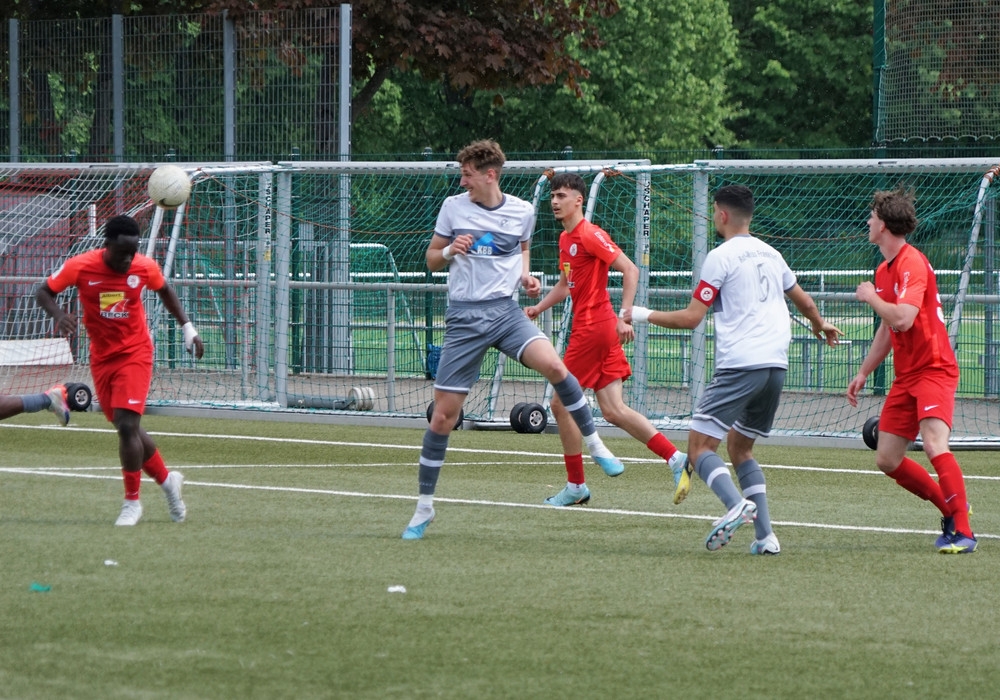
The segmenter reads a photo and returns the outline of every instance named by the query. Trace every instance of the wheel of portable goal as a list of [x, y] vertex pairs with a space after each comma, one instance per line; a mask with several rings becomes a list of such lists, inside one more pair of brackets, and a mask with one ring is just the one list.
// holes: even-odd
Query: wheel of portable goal
[[[428, 423], [430, 423], [433, 415], [435, 402], [432, 400], [428, 405], [426, 411], [426, 418]], [[454, 429], [461, 429], [464, 422], [464, 408], [461, 409], [457, 420]]]
[[70, 383], [66, 385], [67, 399], [67, 405], [73, 411], [85, 411], [91, 406], [92, 400], [92, 391], [86, 384], [80, 383]]
[[535, 434], [543, 432], [548, 423], [548, 416], [546, 411], [542, 405], [535, 403], [529, 403], [523, 407], [518, 416], [521, 432]]
[[357, 386], [352, 388], [350, 396], [352, 400], [354, 410], [361, 411], [368, 411], [373, 410], [375, 394], [373, 388], [368, 386], [360, 387]]
[[864, 443], [872, 450], [876, 450], [878, 443], [878, 435], [879, 415], [868, 418], [865, 422], [862, 429], [862, 435]]
[[520, 417], [521, 411], [529, 404], [525, 402], [519, 402], [515, 404], [510, 413], [510, 425], [513, 430], [520, 433], [524, 431], [520, 421]]

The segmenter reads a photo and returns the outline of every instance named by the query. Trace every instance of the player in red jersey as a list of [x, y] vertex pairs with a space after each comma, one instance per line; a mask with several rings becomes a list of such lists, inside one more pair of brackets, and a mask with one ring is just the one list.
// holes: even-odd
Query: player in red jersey
[[[634, 339], [634, 328], [615, 313], [608, 291], [608, 269], [613, 268], [623, 274], [622, 311], [631, 307], [635, 297], [639, 276], [638, 269], [604, 231], [584, 218], [583, 206], [587, 186], [581, 176], [571, 173], [561, 173], [552, 177], [550, 187], [552, 212], [565, 228], [559, 239], [560, 280], [537, 305], [524, 309], [529, 318], [535, 319], [545, 310], [571, 297], [573, 320], [564, 362], [583, 387], [593, 389], [604, 418], [627, 432], [672, 466], [675, 487], [684, 469], [686, 457], [641, 414], [627, 406], [623, 399], [623, 382], [631, 376], [631, 369], [622, 346]], [[565, 506], [587, 503], [591, 494], [585, 482], [580, 432], [558, 397], [553, 396], [550, 407], [558, 425], [567, 475], [567, 484], [563, 491], [544, 500], [550, 505]], [[620, 469], [608, 474], [614, 476], [622, 473]]]
[[115, 427], [119, 436], [119, 454], [125, 486], [125, 500], [115, 525], [134, 526], [143, 513], [139, 496], [141, 472], [145, 472], [161, 486], [166, 496], [171, 518], [178, 523], [186, 518], [186, 508], [181, 496], [183, 477], [180, 472], [168, 471], [153, 441], [140, 424], [151, 382], [153, 366], [153, 342], [147, 325], [142, 296], [145, 287], [155, 291], [165, 307], [182, 326], [186, 349], [200, 359], [204, 352], [203, 344], [174, 291], [168, 284], [157, 262], [138, 252], [140, 231], [138, 223], [129, 216], [120, 215], [110, 218], [105, 225], [105, 246], [70, 258], [41, 285], [36, 294], [37, 303], [54, 319], [57, 330], [67, 337], [77, 332], [77, 318], [60, 307], [56, 295], [76, 285], [90, 344], [91, 371], [97, 396], [105, 416]]
[[[882, 320], [868, 353], [847, 389], [847, 400], [856, 408], [858, 395], [871, 372], [892, 352], [896, 374], [880, 415], [876, 465], [903, 488], [934, 504], [942, 513], [942, 534], [935, 543], [941, 553], [972, 553], [978, 544], [970, 525], [963, 473], [949, 446], [955, 396], [959, 379], [959, 368], [948, 337], [934, 272], [925, 256], [905, 239], [918, 225], [912, 192], [901, 190], [875, 192], [869, 221], [869, 241], [878, 246], [885, 260], [877, 267], [874, 283], [864, 281], [856, 290], [857, 299], [870, 305]], [[920, 434], [924, 450], [939, 477], [937, 483], [923, 466], [906, 456], [908, 445]]]

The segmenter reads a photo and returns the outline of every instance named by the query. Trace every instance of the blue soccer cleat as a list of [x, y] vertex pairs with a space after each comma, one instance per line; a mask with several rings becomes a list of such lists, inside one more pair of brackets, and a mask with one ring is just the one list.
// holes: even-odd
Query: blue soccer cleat
[[614, 456], [606, 457], [592, 455], [594, 462], [599, 465], [608, 477], [616, 477], [624, 472], [625, 468], [621, 460]]
[[975, 552], [978, 542], [974, 535], [970, 536], [959, 532], [954, 532], [948, 537], [946, 543], [938, 546], [938, 552], [945, 554], [962, 554]]
[[585, 484], [580, 489], [572, 490], [568, 486], [563, 488], [559, 493], [544, 500], [546, 504], [558, 507], [562, 507], [586, 504], [590, 499], [590, 492]]
[[435, 514], [434, 510], [432, 509], [428, 518], [416, 525], [407, 526], [402, 535], [402, 539], [407, 540], [418, 540], [423, 538], [427, 526], [434, 520]]
[[[953, 516], [946, 516], [941, 518], [942, 535], [937, 538], [934, 545], [939, 549], [949, 546], [951, 538], [956, 532], [955, 524]], [[972, 514], [971, 504], [967, 504], [967, 512], [971, 517]]]

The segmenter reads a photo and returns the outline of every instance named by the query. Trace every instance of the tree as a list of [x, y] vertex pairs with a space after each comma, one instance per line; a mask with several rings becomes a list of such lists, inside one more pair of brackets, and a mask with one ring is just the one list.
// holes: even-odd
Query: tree
[[765, 3], [748, 3], [741, 0], [731, 0], [730, 5], [734, 23], [739, 33], [740, 66], [731, 76], [729, 86], [740, 107], [740, 114], [728, 123], [740, 145], [756, 147], [862, 147], [871, 144], [872, 64], [872, 0], [770, 0]]
[[[358, 0], [352, 4], [354, 47], [353, 72], [357, 88], [351, 106], [356, 117], [367, 111], [374, 96], [394, 70], [418, 72], [426, 80], [443, 82], [452, 92], [469, 98], [476, 91], [554, 84], [561, 81], [579, 95], [581, 81], [589, 77], [578, 56], [569, 52], [571, 44], [584, 52], [600, 45], [600, 39], [593, 25], [594, 18], [611, 16], [618, 10], [618, 0], [439, 0], [430, 4], [405, 0]], [[227, 10], [234, 18], [256, 9], [329, 8], [329, 0], [263, 0], [251, 6], [243, 0], [215, 0], [207, 4], [211, 11]]]
[[386, 90], [376, 96], [371, 113], [356, 120], [355, 143], [360, 152], [413, 151], [428, 145], [436, 152], [452, 152], [474, 137], [495, 137], [511, 152], [559, 151], [568, 145], [579, 151], [628, 151], [679, 148], [701, 148], [732, 139], [723, 122], [735, 113], [727, 100], [726, 75], [736, 59], [736, 37], [729, 18], [726, 0], [621, 0], [619, 13], [595, 21], [597, 32], [606, 40], [601, 47], [586, 49], [574, 43], [570, 50], [590, 76], [575, 86], [547, 85], [458, 93], [444, 80], [426, 81], [420, 74], [395, 72], [385, 84]]

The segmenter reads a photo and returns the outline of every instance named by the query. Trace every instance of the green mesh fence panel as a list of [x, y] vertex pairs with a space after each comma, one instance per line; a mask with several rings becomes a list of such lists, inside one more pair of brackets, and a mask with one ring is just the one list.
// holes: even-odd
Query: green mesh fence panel
[[219, 14], [132, 15], [109, 18], [30, 21], [17, 22], [1, 38], [4, 89], [13, 76], [18, 99], [3, 113], [0, 125], [9, 136], [2, 144], [10, 159], [29, 162], [72, 161], [254, 160], [300, 157], [319, 158], [338, 155], [339, 7], [242, 13], [234, 21]]
[[876, 58], [880, 57], [878, 42], [884, 40], [884, 67], [876, 65], [876, 143], [913, 139], [1000, 139], [1000, 4], [988, 1], [926, 2], [919, 0], [885, 0], [884, 33], [876, 23]]

